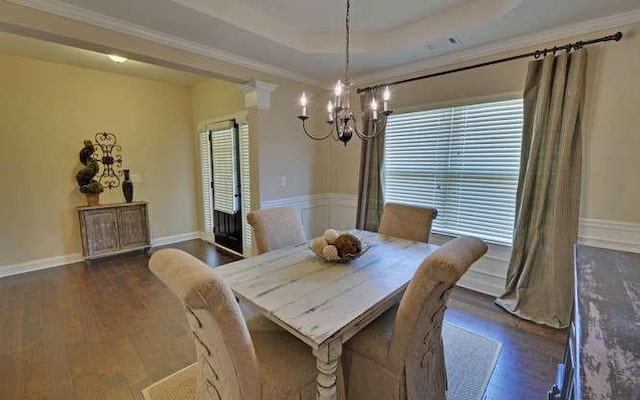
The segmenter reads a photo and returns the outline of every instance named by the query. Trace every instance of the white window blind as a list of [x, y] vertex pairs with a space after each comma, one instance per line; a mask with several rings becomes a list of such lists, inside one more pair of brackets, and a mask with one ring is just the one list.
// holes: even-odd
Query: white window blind
[[207, 234], [213, 234], [213, 220], [212, 216], [213, 206], [212, 190], [211, 185], [212, 180], [211, 161], [209, 138], [209, 132], [205, 131], [200, 133], [199, 138], [200, 157], [201, 167], [202, 197], [203, 201], [204, 231]]
[[230, 214], [234, 214], [239, 210], [238, 197], [238, 175], [236, 171], [237, 156], [236, 149], [237, 144], [234, 130], [236, 125], [232, 123], [226, 123], [211, 130], [211, 138], [213, 158], [213, 201], [214, 209], [218, 211]]
[[496, 243], [511, 245], [519, 169], [523, 116], [523, 104], [521, 99], [390, 115], [385, 136], [384, 201], [436, 207], [439, 213], [432, 227], [433, 232], [457, 236], [462, 235], [474, 235]]
[[244, 254], [249, 254], [250, 250], [252, 247], [252, 229], [246, 219], [246, 215], [251, 209], [250, 171], [249, 135], [249, 125], [245, 122], [240, 124], [239, 128], [240, 150], [240, 160], [242, 199], [242, 205], [243, 239]]

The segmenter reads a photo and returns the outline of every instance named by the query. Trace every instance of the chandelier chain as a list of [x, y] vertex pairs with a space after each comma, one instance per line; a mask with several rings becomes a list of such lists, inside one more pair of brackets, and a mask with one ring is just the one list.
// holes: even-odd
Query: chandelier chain
[[347, 0], [346, 13], [345, 23], [346, 27], [345, 54], [345, 67], [344, 82], [347, 86], [349, 82], [349, 74], [350, 54], [349, 49], [350, 51], [350, 0]]
[[345, 65], [343, 81], [339, 80], [335, 87], [334, 104], [330, 100], [327, 105], [328, 116], [326, 121], [330, 129], [320, 136], [315, 135], [307, 130], [306, 121], [310, 118], [307, 112], [307, 98], [303, 92], [300, 101], [302, 108], [302, 113], [298, 117], [302, 122], [303, 131], [308, 137], [314, 140], [324, 140], [330, 137], [337, 141], [341, 141], [346, 145], [354, 135], [363, 140], [370, 140], [384, 133], [388, 116], [394, 111], [388, 110], [389, 91], [387, 87], [382, 95], [382, 111], [378, 111], [378, 106], [375, 98], [371, 100], [370, 110], [366, 113], [363, 106], [363, 131], [359, 130], [357, 126], [358, 121], [350, 107], [350, 92], [351, 84], [349, 75], [350, 71], [350, 12], [351, 0], [346, 0], [345, 33]]

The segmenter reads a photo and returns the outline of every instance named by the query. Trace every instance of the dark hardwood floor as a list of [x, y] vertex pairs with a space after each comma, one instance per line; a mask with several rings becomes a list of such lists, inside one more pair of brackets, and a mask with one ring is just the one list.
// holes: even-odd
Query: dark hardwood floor
[[[147, 269], [148, 256], [135, 254], [97, 261], [88, 267], [80, 263], [0, 279], [0, 399], [141, 399], [141, 389], [196, 360], [194, 348], [179, 302]], [[499, 309], [490, 297], [457, 287], [453, 292], [445, 318], [451, 323], [502, 342], [503, 348], [486, 393], [485, 399], [545, 399], [547, 391], [555, 376], [555, 366], [561, 357], [565, 333], [517, 319]], [[234, 261], [236, 257], [220, 251], [206, 242], [195, 240], [171, 245], [189, 252], [212, 266]]]

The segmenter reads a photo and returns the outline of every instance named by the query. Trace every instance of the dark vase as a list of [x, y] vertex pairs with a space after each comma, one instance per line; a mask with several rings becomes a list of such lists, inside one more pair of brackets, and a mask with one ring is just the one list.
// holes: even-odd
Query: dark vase
[[128, 203], [132, 202], [133, 198], [133, 185], [131, 181], [129, 176], [130, 170], [126, 169], [123, 170], [124, 174], [124, 180], [122, 183], [122, 187], [123, 193], [127, 203]]

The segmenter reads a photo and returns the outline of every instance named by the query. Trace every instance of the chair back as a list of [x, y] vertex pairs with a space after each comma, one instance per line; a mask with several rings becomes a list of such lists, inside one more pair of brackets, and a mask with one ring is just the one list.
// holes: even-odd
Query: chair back
[[182, 251], [174, 249], [164, 249], [153, 254], [149, 263], [151, 271], [177, 296], [184, 307], [187, 318], [195, 343], [197, 354], [197, 400], [209, 399], [252, 400], [260, 400], [260, 377], [257, 359], [250, 335], [238, 304], [229, 287], [215, 271], [194, 257]]
[[406, 373], [408, 398], [444, 398], [446, 387], [446, 372], [444, 362], [444, 351], [441, 332], [444, 313], [451, 289], [472, 264], [487, 252], [487, 245], [479, 239], [471, 237], [461, 237], [448, 242], [426, 257], [419, 267], [407, 288], [400, 303], [395, 319], [389, 352], [390, 368], [400, 371], [404, 369]]
[[292, 245], [299, 244], [305, 242], [306, 238], [300, 217], [295, 209], [287, 207], [272, 208], [252, 211], [247, 214], [247, 221], [252, 227], [258, 252], [260, 254]]
[[428, 242], [430, 232], [433, 219], [437, 217], [437, 210], [433, 208], [406, 205], [390, 203], [386, 203], [384, 206], [378, 231], [379, 233], [399, 238], [421, 242]]

